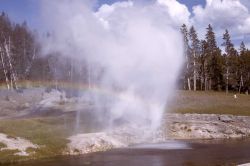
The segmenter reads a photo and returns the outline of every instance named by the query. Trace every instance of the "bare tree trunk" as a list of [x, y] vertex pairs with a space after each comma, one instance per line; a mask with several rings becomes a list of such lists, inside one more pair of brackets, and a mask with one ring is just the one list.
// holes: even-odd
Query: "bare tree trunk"
[[241, 89], [244, 85], [242, 73], [241, 71], [240, 81], [239, 92], [240, 93], [241, 93]]
[[202, 65], [201, 76], [200, 80], [201, 78], [201, 90], [205, 90], [204, 91], [206, 90], [205, 85], [205, 68], [203, 63]]
[[186, 79], [184, 75], [183, 88], [185, 91], [186, 89]]
[[54, 69], [55, 81], [54, 80], [55, 83], [55, 87], [57, 91], [58, 89], [58, 84], [57, 73], [56, 66]]
[[6, 84], [8, 90], [10, 90], [10, 86], [9, 81], [7, 74], [7, 70], [5, 66], [3, 55], [3, 53], [1, 48], [0, 46], [0, 50], [1, 60], [4, 72]]
[[[30, 63], [25, 70], [25, 72], [24, 76], [27, 77], [30, 72], [30, 70], [32, 66], [34, 60], [36, 56], [36, 51], [34, 47], [33, 54], [33, 55]], [[25, 52], [25, 51], [24, 50], [24, 52]]]
[[11, 62], [10, 49], [10, 37], [9, 40], [9, 47], [7, 44], [5, 39], [5, 43], [4, 45], [6, 54], [8, 59], [10, 70], [11, 79], [11, 83], [12, 89], [14, 86], [17, 90], [18, 89], [17, 84], [17, 77], [14, 71], [14, 70], [13, 66]]
[[187, 79], [188, 85], [188, 90], [191, 91], [191, 84], [189, 76]]
[[209, 82], [209, 90], [213, 89], [212, 88], [212, 81], [210, 77]]
[[207, 91], [207, 78], [205, 75], [204, 81], [205, 79], [204, 83], [205, 82], [204, 88], [205, 86], [205, 91]]
[[[203, 70], [204, 84], [204, 90], [207, 91], [208, 90], [208, 86], [207, 81], [208, 80], [207, 75], [207, 69], [206, 71], [207, 67], [207, 65], [206, 58], [203, 63]], [[205, 58], [205, 57], [204, 56], [204, 58]]]
[[202, 91], [203, 84], [202, 79], [201, 77], [200, 82], [200, 90]]
[[200, 89], [202, 92], [203, 89], [204, 79], [201, 74], [200, 79]]
[[[187, 62], [186, 67], [186, 74], [190, 75], [189, 74], [189, 62], [188, 64], [189, 60], [188, 62], [188, 57], [187, 53], [186, 54], [185, 59], [186, 57], [186, 64]], [[191, 91], [191, 84], [189, 76], [186, 77], [186, 79], [188, 80], [184, 81], [184, 85], [186, 81], [187, 82], [188, 90]], [[187, 49], [186, 51], [187, 52]]]
[[196, 56], [194, 52], [194, 64], [193, 77], [193, 87], [194, 85], [193, 90], [196, 91], [196, 63], [195, 58]]
[[229, 68], [227, 66], [226, 77], [226, 94], [228, 94], [228, 90], [229, 82]]

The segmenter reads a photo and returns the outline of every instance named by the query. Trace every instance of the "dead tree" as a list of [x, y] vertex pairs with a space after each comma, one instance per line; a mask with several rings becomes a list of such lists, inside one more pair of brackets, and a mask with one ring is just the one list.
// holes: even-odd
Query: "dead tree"
[[6, 85], [8, 90], [10, 90], [10, 83], [7, 73], [7, 69], [5, 64], [4, 57], [3, 49], [0, 47], [0, 51], [1, 61], [4, 73]]
[[[34, 48], [32, 57], [30, 62], [27, 66], [25, 70], [24, 77], [25, 75], [25, 78], [29, 75], [30, 71], [36, 56], [36, 49]], [[24, 48], [24, 50], [25, 50], [25, 49]], [[25, 54], [25, 51], [24, 52]]]
[[10, 83], [12, 90], [13, 88], [18, 89], [17, 82], [18, 79], [12, 64], [12, 62], [10, 50], [10, 39], [9, 37], [9, 41], [8, 45], [5, 39], [4, 46], [4, 50], [6, 51], [4, 51], [8, 60], [7, 60], [9, 64], [10, 79]]

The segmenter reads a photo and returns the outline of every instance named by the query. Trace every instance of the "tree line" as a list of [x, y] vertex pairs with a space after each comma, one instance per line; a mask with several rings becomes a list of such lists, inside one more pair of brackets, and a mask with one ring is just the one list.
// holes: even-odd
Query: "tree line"
[[5, 83], [7, 89], [18, 89], [18, 83], [20, 80], [24, 80], [28, 79], [32, 76], [33, 72], [33, 68], [37, 62], [38, 58], [38, 45], [35, 40], [35, 33], [31, 32], [25, 21], [21, 24], [16, 24], [12, 23], [7, 15], [3, 11], [0, 16], [0, 74], [0, 79], [2, 83]]
[[[35, 31], [31, 31], [25, 22], [18, 24], [11, 22], [7, 14], [2, 12], [0, 16], [0, 81], [9, 89], [18, 89], [21, 81], [31, 80], [32, 81], [46, 81], [55, 82], [55, 86], [59, 81], [79, 82], [91, 85], [95, 74], [90, 65], [84, 61], [74, 60], [57, 52], [44, 56], [41, 52], [41, 48], [36, 39], [38, 35]], [[223, 90], [227, 92], [231, 91], [246, 92], [250, 89], [250, 51], [245, 46], [244, 42], [241, 43], [239, 50], [236, 50], [227, 29], [223, 35], [223, 41], [222, 46], [226, 49], [222, 51], [220, 47], [217, 44], [215, 34], [211, 25], [208, 25], [205, 39], [201, 40], [198, 38], [198, 34], [192, 25], [189, 29], [184, 23], [180, 29], [181, 33], [183, 34], [185, 53], [185, 63], [179, 78], [180, 89], [197, 91], [195, 90], [200, 90], [204, 91], [209, 90], [221, 91]], [[50, 37], [50, 35], [46, 33], [46, 37]]]
[[226, 29], [223, 35], [222, 39], [223, 41], [221, 45], [224, 49], [223, 51], [217, 44], [216, 37], [212, 27], [210, 23], [206, 29], [205, 39], [200, 40], [194, 26], [191, 26], [189, 29], [184, 23], [180, 29], [183, 36], [184, 46], [185, 59], [185, 63], [182, 72], [179, 83], [181, 89], [194, 91], [199, 90], [204, 91], [211, 90], [220, 91], [224, 91], [227, 93], [231, 91], [242, 93], [247, 93], [250, 89], [250, 50], [246, 48], [246, 47], [243, 41], [241, 42], [239, 50], [235, 48], [228, 30]]
[[[0, 80], [2, 84], [6, 86], [7, 89], [17, 89], [21, 88], [21, 82], [28, 81], [34, 81], [43, 83], [43, 81], [54, 82], [55, 86], [59, 85], [60, 81], [75, 81], [88, 82], [88, 74], [87, 68], [84, 62], [78, 60], [74, 60], [55, 52], [48, 55], [42, 55], [40, 43], [36, 40], [38, 36], [37, 32], [30, 30], [25, 21], [21, 24], [17, 24], [12, 22], [11, 21], [6, 13], [2, 12], [0, 15]], [[44, 37], [50, 37], [49, 33], [44, 35]]]

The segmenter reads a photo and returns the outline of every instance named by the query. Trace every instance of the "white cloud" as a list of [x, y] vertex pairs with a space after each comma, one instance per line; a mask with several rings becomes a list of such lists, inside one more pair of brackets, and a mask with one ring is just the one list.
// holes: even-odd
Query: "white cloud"
[[[148, 17], [152, 17], [151, 16], [156, 14], [157, 12], [157, 17], [154, 19], [159, 20], [160, 17], [161, 18], [163, 22], [171, 22], [172, 26], [173, 24], [177, 27], [178, 27], [184, 23], [189, 25], [189, 18], [191, 14], [188, 10], [187, 6], [178, 2], [177, 0], [157, 0], [152, 4], [148, 4], [144, 6], [140, 6], [140, 8], [144, 8], [144, 12], [147, 13]], [[106, 4], [104, 4], [100, 7], [96, 13], [96, 16], [100, 18], [99, 19], [104, 25], [107, 29], [109, 27], [108, 22], [113, 21], [114, 21], [115, 17], [111, 15], [114, 13], [120, 13], [124, 10], [130, 8], [130, 9], [138, 7], [139, 4], [135, 3], [135, 1], [129, 1], [131, 0], [127, 1], [116, 2], [110, 5]], [[126, 17], [125, 13], [122, 17]], [[153, 12], [154, 14], [151, 13]]]
[[246, 18], [248, 19], [245, 19], [243, 23], [238, 25], [238, 30], [243, 34], [249, 34], [250, 32], [250, 17]]
[[210, 23], [208, 22], [216, 23], [217, 26], [221, 26], [222, 28], [240, 23], [248, 17], [248, 9], [238, 1], [236, 0], [222, 0], [224, 1], [218, 0], [207, 0], [207, 3], [204, 9], [200, 6], [195, 6], [193, 9], [194, 17], [194, 21], [196, 21], [202, 23]]
[[132, 7], [135, 4], [131, 1], [124, 1], [122, 2], [117, 2], [111, 5], [105, 4], [102, 5], [98, 10], [97, 14], [103, 16], [101, 17], [106, 17], [106, 18], [116, 10], [118, 10], [124, 8]]
[[119, 13], [120, 11], [128, 8], [132, 8], [134, 5], [135, 4], [131, 1], [125, 1], [121, 2], [117, 2], [110, 5], [106, 4], [103, 4], [98, 10], [95, 14], [95, 16], [99, 19], [106, 29], [109, 29], [110, 27], [110, 21], [117, 21], [118, 24], [119, 22], [120, 21], [116, 20], [113, 19], [117, 19], [112, 16], [115, 13]]
[[190, 13], [187, 7], [183, 4], [182, 4], [175, 0], [157, 0], [157, 2], [158, 4], [163, 6], [167, 9], [170, 16], [176, 20], [178, 21], [176, 22], [182, 23], [189, 24], [189, 21]]
[[190, 20], [192, 24], [198, 28], [200, 32], [204, 34], [205, 28], [206, 28], [208, 24], [212, 24], [218, 36], [221, 36], [225, 29], [229, 29], [233, 37], [239, 37], [239, 35], [243, 35], [247, 33], [250, 33], [250, 16], [248, 7], [246, 1], [244, 0], [244, 4], [242, 1], [238, 0], [207, 0], [206, 3], [205, 8], [200, 5], [198, 5], [193, 7], [193, 16]]

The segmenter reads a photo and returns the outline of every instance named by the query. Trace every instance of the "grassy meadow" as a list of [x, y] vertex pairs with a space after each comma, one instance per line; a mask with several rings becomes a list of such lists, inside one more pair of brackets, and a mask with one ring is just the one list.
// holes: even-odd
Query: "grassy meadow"
[[[68, 143], [67, 137], [68, 137], [75, 133], [76, 115], [72, 113], [70, 114], [60, 114], [57, 116], [28, 117], [23, 118], [1, 119], [0, 122], [0, 133], [4, 133], [13, 138], [20, 137], [30, 140], [31, 142], [40, 146], [40, 149], [28, 149], [31, 155], [27, 157], [22, 157], [13, 155], [18, 151], [12, 150], [0, 150], [0, 165], [2, 164], [25, 160], [43, 158], [61, 155]], [[223, 92], [203, 92], [181, 91], [177, 91], [174, 99], [170, 103], [170, 107], [168, 108], [168, 112], [179, 113], [189, 113], [212, 114], [222, 114], [243, 115], [250, 116], [250, 94], [249, 96], [242, 94], [237, 94], [237, 98], [234, 98], [233, 92], [227, 95]], [[95, 117], [94, 115], [82, 114], [80, 125], [82, 127], [81, 132], [92, 132], [100, 130], [100, 128], [92, 130], [90, 124]], [[5, 145], [0, 143], [0, 149], [5, 147]]]
[[67, 139], [68, 137], [80, 132], [81, 133], [98, 132], [103, 128], [100, 123], [95, 123], [93, 115], [89, 113], [81, 115], [81, 120], [79, 123], [80, 128], [76, 129], [76, 121], [77, 121], [75, 112], [70, 112], [72, 113], [67, 113], [56, 116], [50, 116], [50, 115], [38, 117], [30, 117], [10, 119], [0, 119], [0, 133], [5, 133], [8, 137], [13, 138], [19, 137], [24, 138], [39, 146], [38, 149], [29, 148], [25, 151], [31, 155], [27, 156], [19, 156], [13, 155], [19, 151], [15, 150], [1, 150], [6, 145], [0, 143], [0, 164], [4, 165], [7, 163], [13, 163], [33, 159], [37, 159], [53, 157], [60, 155], [62, 155], [65, 151], [69, 142]]
[[175, 97], [170, 103], [170, 108], [167, 109], [171, 111], [171, 112], [180, 113], [189, 113], [210, 114], [226, 114], [239, 115], [250, 116], [250, 95], [240, 94], [236, 94], [237, 98], [234, 98], [234, 93], [231, 93], [227, 94], [224, 92], [213, 92], [195, 91], [197, 92], [189, 91], [178, 91], [175, 96]]
[[[29, 140], [33, 143], [38, 145], [41, 147], [38, 149], [34, 149], [30, 148], [26, 150], [31, 155], [27, 157], [23, 156], [17, 156], [13, 154], [18, 151], [12, 150], [4, 150], [0, 151], [0, 165], [6, 163], [10, 163], [18, 161], [48, 157], [57, 156], [55, 155], [61, 154], [64, 149], [65, 149], [68, 142], [66, 138], [71, 134], [69, 128], [64, 126], [62, 118], [51, 118], [38, 118], [24, 119], [0, 120], [0, 133], [4, 133], [8, 135], [8, 137], [14, 138], [17, 137], [21, 137]], [[2, 147], [5, 145], [0, 145]]]

